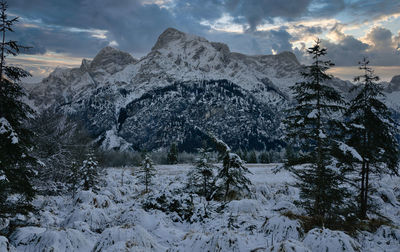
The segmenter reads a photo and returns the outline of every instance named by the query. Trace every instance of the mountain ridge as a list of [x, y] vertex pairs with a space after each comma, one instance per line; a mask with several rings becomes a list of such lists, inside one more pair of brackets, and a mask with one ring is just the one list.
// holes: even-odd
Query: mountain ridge
[[[256, 135], [261, 139], [271, 138], [272, 143], [281, 137], [279, 128], [281, 113], [291, 102], [291, 95], [289, 87], [302, 78], [300, 73], [303, 67], [292, 52], [285, 52], [275, 55], [247, 55], [230, 51], [226, 44], [208, 41], [204, 38], [182, 32], [173, 28], [168, 28], [162, 33], [149, 53], [140, 59], [133, 58], [130, 54], [111, 47], [105, 47], [91, 60], [83, 59], [80, 67], [71, 69], [57, 69], [34, 88], [29, 89], [30, 96], [39, 110], [48, 109], [57, 110], [69, 117], [85, 122], [85, 126], [93, 137], [99, 139], [99, 144], [106, 148], [119, 148], [117, 142], [123, 150], [135, 145], [135, 149], [165, 147], [173, 140], [155, 127], [151, 127], [152, 122], [159, 124], [158, 128], [168, 131], [167, 125], [173, 125], [176, 118], [172, 116], [166, 116], [165, 125], [153, 115], [159, 115], [158, 111], [164, 111], [165, 107], [172, 106], [175, 110], [165, 111], [170, 114], [185, 112], [182, 116], [187, 120], [202, 122], [204, 130], [214, 132], [221, 138], [222, 129], [227, 130], [226, 122], [230, 122], [231, 132], [239, 132], [244, 142], [249, 141], [250, 135]], [[150, 105], [154, 111], [150, 111], [142, 107], [134, 113], [129, 114], [128, 120], [135, 118], [135, 114], [141, 114], [140, 120], [147, 121], [150, 126], [143, 125], [139, 130], [130, 123], [128, 129], [120, 126], [121, 113], [127, 113], [129, 105], [141, 97], [150, 95], [157, 90], [165, 90], [165, 92], [155, 96], [157, 106]], [[213, 100], [216, 107], [223, 107], [221, 114], [226, 120], [219, 121], [217, 125], [208, 120], [212, 120], [192, 111], [180, 110], [181, 107], [195, 107], [199, 92]], [[256, 102], [242, 102], [246, 104], [253, 104], [257, 108], [251, 109], [244, 105], [242, 117], [254, 122], [252, 129], [247, 129], [242, 133], [238, 130], [243, 122], [238, 115], [230, 115], [225, 112], [236, 113], [228, 108], [236, 106], [236, 102], [240, 101], [239, 93], [251, 95]], [[274, 114], [270, 125], [274, 125], [265, 136], [253, 132], [267, 132], [255, 118], [252, 111], [264, 110], [263, 106]], [[345, 94], [352, 84], [335, 78], [328, 83]], [[263, 144], [245, 144], [231, 139], [227, 140], [236, 148], [249, 148]], [[148, 144], [134, 142], [139, 138], [142, 142], [150, 140], [130, 132], [135, 129], [148, 136], [153, 136]], [[170, 91], [176, 87], [191, 90], [197, 94], [179, 94], [180, 90]], [[235, 86], [240, 92], [223, 91], [226, 85]], [[186, 137], [178, 133], [173, 136], [182, 142]], [[205, 90], [198, 86], [202, 83], [209, 87]], [[213, 110], [212, 105], [203, 108]], [[176, 100], [180, 101], [181, 105], [176, 105]], [[157, 134], [162, 136], [157, 140]], [[181, 97], [188, 97], [187, 101]], [[252, 141], [257, 141], [253, 136]], [[213, 97], [219, 97], [216, 101]]]

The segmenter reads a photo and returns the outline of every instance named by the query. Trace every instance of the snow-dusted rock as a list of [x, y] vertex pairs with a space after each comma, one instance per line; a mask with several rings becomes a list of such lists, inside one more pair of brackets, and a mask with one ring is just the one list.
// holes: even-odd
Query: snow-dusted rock
[[314, 228], [308, 232], [303, 241], [304, 245], [311, 249], [311, 251], [315, 251], [338, 252], [350, 252], [361, 251], [361, 247], [360, 244], [348, 235], [341, 231], [333, 231], [328, 229], [324, 229]]

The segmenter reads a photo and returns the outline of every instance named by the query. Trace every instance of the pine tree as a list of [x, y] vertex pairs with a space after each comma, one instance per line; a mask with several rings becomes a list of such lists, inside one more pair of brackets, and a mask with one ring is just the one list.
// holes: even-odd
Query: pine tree
[[248, 163], [257, 163], [257, 156], [255, 152], [256, 151], [251, 151], [249, 155]]
[[72, 198], [74, 198], [77, 191], [81, 188], [82, 182], [82, 173], [80, 167], [81, 167], [79, 163], [75, 161], [72, 161], [69, 168], [69, 173], [66, 179], [67, 184], [68, 183], [70, 191], [72, 192]]
[[297, 170], [291, 169], [299, 181], [296, 185], [300, 190], [301, 201], [300, 203], [308, 212], [312, 216], [322, 220], [333, 219], [338, 215], [339, 209], [342, 205], [346, 192], [342, 185], [344, 177], [342, 173], [333, 167], [334, 159], [331, 152], [337, 136], [343, 128], [341, 122], [335, 119], [335, 113], [340, 113], [343, 109], [344, 100], [336, 90], [323, 84], [332, 77], [325, 72], [334, 64], [332, 62], [320, 60], [327, 53], [326, 49], [320, 46], [320, 40], [317, 40], [315, 45], [307, 50], [312, 57], [314, 61], [310, 66], [307, 66], [302, 74], [304, 80], [295, 84], [291, 89], [294, 94], [294, 99], [298, 102], [295, 106], [287, 111], [288, 115], [286, 119], [287, 131], [286, 135], [289, 143], [304, 151], [296, 159], [286, 164], [290, 167], [295, 164], [304, 164], [303, 168]]
[[168, 164], [177, 164], [178, 162], [178, 149], [176, 143], [173, 143], [170, 148], [169, 152], [168, 153], [167, 160]]
[[245, 191], [250, 192], [249, 185], [251, 185], [251, 181], [244, 175], [251, 172], [244, 165], [244, 161], [236, 154], [228, 151], [224, 154], [223, 161], [223, 165], [218, 174], [217, 178], [221, 179], [221, 189], [224, 190], [224, 200], [227, 201], [230, 192], [234, 187], [237, 191], [241, 192]]
[[227, 201], [229, 193], [234, 189], [240, 192], [246, 191], [246, 192], [250, 193], [249, 185], [251, 185], [251, 181], [245, 176], [247, 173], [251, 173], [248, 168], [244, 166], [244, 161], [236, 154], [231, 152], [230, 147], [223, 141], [218, 139], [210, 134], [207, 135], [209, 136], [216, 146], [216, 148], [220, 155], [220, 157], [223, 161], [223, 167], [218, 171], [217, 177], [220, 181], [219, 186], [220, 190], [224, 191], [224, 200]]
[[196, 160], [195, 165], [188, 173], [188, 187], [192, 189], [197, 194], [206, 198], [206, 200], [210, 200], [213, 192], [215, 188], [215, 184], [214, 169], [216, 168], [210, 161], [209, 153], [205, 147], [199, 149], [200, 157]]
[[355, 149], [361, 158], [352, 158], [350, 161], [354, 164], [353, 167], [360, 167], [359, 204], [359, 216], [364, 220], [367, 216], [367, 212], [370, 206], [368, 200], [370, 189], [370, 175], [376, 173], [390, 172], [398, 174], [399, 145], [395, 137], [396, 128], [390, 112], [386, 105], [379, 99], [384, 97], [382, 86], [376, 83], [380, 78], [374, 74], [373, 69], [368, 66], [370, 62], [365, 57], [360, 64], [359, 70], [364, 71], [362, 75], [355, 77], [355, 82], [360, 83], [351, 90], [358, 93], [351, 102], [346, 114], [349, 119], [347, 124], [349, 129], [349, 138], [348, 145]]
[[145, 187], [145, 192], [147, 193], [149, 190], [149, 186], [150, 186], [152, 182], [152, 178], [155, 176], [156, 172], [153, 162], [147, 154], [145, 154], [142, 163], [141, 167], [138, 171], [138, 176], [140, 180], [144, 183]]
[[[17, 42], [12, 40], [6, 41], [6, 34], [13, 31], [13, 25], [18, 21], [18, 17], [10, 19], [7, 14], [7, 10], [8, 6], [6, 1], [0, 1], [0, 31], [2, 35], [2, 39], [0, 45], [0, 179], [0, 215], [4, 216], [21, 212], [25, 212], [30, 206], [30, 202], [35, 193], [31, 183], [35, 173], [34, 169], [37, 163], [36, 159], [30, 154], [34, 144], [32, 140], [34, 134], [24, 126], [33, 113], [32, 109], [21, 100], [25, 95], [19, 83], [22, 78], [30, 76], [28, 72], [20, 68], [6, 65], [6, 57], [9, 55], [15, 56], [19, 54], [21, 50], [27, 49], [27, 47], [21, 46]], [[17, 194], [20, 196], [18, 202], [8, 200], [9, 194]]]
[[268, 152], [264, 151], [260, 154], [259, 158], [259, 162], [262, 163], [266, 163], [264, 164], [269, 163], [270, 163], [270, 160]]
[[86, 158], [82, 163], [82, 165], [80, 168], [80, 172], [82, 175], [82, 185], [84, 190], [91, 190], [89, 189], [97, 190], [99, 181], [99, 169], [97, 160], [95, 158], [93, 150], [90, 150]]

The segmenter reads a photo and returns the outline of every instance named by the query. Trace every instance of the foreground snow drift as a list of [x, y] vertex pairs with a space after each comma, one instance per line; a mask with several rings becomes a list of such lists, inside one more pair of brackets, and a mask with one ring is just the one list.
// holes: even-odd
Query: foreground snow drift
[[300, 221], [291, 219], [281, 214], [289, 211], [300, 215], [305, 211], [292, 203], [298, 198], [298, 190], [290, 185], [295, 181], [287, 171], [277, 169], [279, 164], [269, 165], [248, 165], [252, 173], [249, 177], [253, 184], [251, 188], [252, 194], [251, 198], [232, 201], [225, 205], [220, 202], [208, 202], [193, 195], [188, 194], [183, 190], [190, 165], [156, 166], [158, 174], [149, 194], [144, 194], [144, 188], [133, 175], [131, 171], [113, 168], [108, 169], [106, 179], [107, 185], [100, 188], [99, 192], [81, 191], [74, 196], [37, 197], [34, 202], [35, 206], [40, 209], [39, 217], [31, 218], [31, 226], [18, 228], [8, 239], [0, 236], [0, 251], [159, 251], [231, 251], [290, 251], [294, 252], [319, 251], [399, 251], [400, 245], [400, 203], [400, 178], [385, 177], [377, 182], [378, 189], [373, 196], [380, 210], [379, 214], [385, 216], [393, 222], [392, 226], [381, 226], [375, 233], [361, 232], [354, 237], [340, 231], [314, 228], [306, 233], [303, 229]]

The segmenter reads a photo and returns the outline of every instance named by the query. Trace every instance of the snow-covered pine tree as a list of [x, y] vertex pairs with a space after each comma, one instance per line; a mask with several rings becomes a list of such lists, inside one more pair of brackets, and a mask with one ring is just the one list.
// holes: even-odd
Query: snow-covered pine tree
[[[28, 72], [20, 68], [6, 65], [6, 57], [9, 55], [16, 56], [23, 50], [27, 48], [12, 40], [7, 41], [6, 36], [8, 32], [13, 32], [13, 25], [18, 21], [18, 17], [10, 19], [7, 14], [7, 10], [8, 6], [6, 1], [0, 1], [0, 31], [2, 35], [2, 39], [0, 43], [0, 181], [0, 216], [3, 216], [26, 212], [30, 207], [30, 202], [34, 195], [34, 190], [31, 182], [35, 173], [34, 169], [37, 164], [37, 160], [30, 154], [34, 144], [32, 140], [33, 133], [25, 127], [25, 122], [29, 120], [33, 112], [29, 106], [22, 102], [22, 99], [25, 95], [19, 83], [22, 78], [30, 76]], [[11, 194], [17, 194], [19, 199], [17, 202], [8, 200]]]
[[227, 201], [229, 194], [233, 188], [240, 192], [247, 191], [249, 194], [250, 192], [249, 186], [251, 185], [251, 181], [245, 176], [247, 173], [251, 173], [245, 165], [243, 160], [236, 154], [231, 152], [230, 147], [226, 143], [218, 139], [214, 136], [210, 135], [209, 136], [216, 146], [217, 150], [220, 154], [223, 161], [223, 167], [218, 171], [217, 178], [221, 181], [219, 186], [220, 190], [224, 191], [224, 200]]
[[149, 186], [150, 186], [152, 182], [152, 178], [155, 176], [156, 172], [153, 162], [149, 156], [147, 155], [149, 154], [144, 154], [144, 156], [141, 167], [140, 168], [137, 172], [138, 176], [142, 183], [144, 183], [145, 187], [145, 192], [146, 194], [149, 190]]
[[178, 144], [174, 143], [170, 146], [170, 149], [167, 156], [167, 160], [168, 164], [177, 164], [178, 162], [178, 150], [177, 145]]
[[215, 183], [214, 170], [216, 167], [210, 161], [209, 152], [207, 151], [205, 145], [199, 149], [200, 157], [196, 160], [195, 165], [188, 173], [188, 186], [191, 190], [197, 194], [206, 198], [206, 200], [210, 200], [213, 192], [215, 189]]
[[72, 198], [76, 197], [75, 196], [75, 193], [81, 188], [82, 182], [82, 178], [81, 167], [79, 163], [75, 161], [72, 161], [69, 168], [69, 173], [66, 179], [67, 185], [68, 183], [68, 187], [72, 193]]
[[95, 157], [94, 152], [93, 150], [90, 150], [86, 158], [82, 163], [82, 165], [80, 169], [82, 171], [80, 171], [82, 175], [82, 185], [84, 190], [89, 190], [91, 189], [96, 190], [98, 186], [99, 182], [99, 170], [98, 163]]
[[352, 89], [358, 94], [352, 100], [346, 114], [349, 119], [347, 123], [349, 131], [349, 138], [348, 145], [354, 148], [354, 157], [348, 160], [353, 163], [352, 167], [359, 169], [360, 178], [359, 183], [359, 217], [363, 219], [367, 218], [367, 212], [370, 206], [368, 200], [369, 194], [371, 190], [370, 186], [371, 174], [389, 172], [398, 174], [399, 149], [399, 145], [395, 137], [396, 127], [388, 108], [380, 99], [384, 97], [383, 88], [380, 84], [376, 83], [380, 78], [374, 74], [373, 68], [369, 67], [369, 60], [365, 57], [360, 63], [359, 69], [364, 72], [362, 75], [355, 77], [355, 82], [360, 83]]
[[312, 64], [306, 67], [302, 74], [304, 80], [295, 84], [291, 89], [294, 94], [294, 98], [297, 104], [286, 112], [288, 113], [285, 122], [287, 127], [286, 134], [289, 144], [298, 148], [303, 151], [296, 159], [287, 164], [290, 167], [295, 164], [303, 164], [303, 169], [291, 169], [298, 180], [297, 186], [300, 190], [301, 199], [300, 203], [312, 217], [323, 220], [333, 219], [338, 216], [346, 191], [342, 185], [344, 179], [342, 173], [333, 167], [334, 159], [332, 156], [331, 148], [334, 143], [339, 130], [343, 129], [342, 123], [338, 120], [335, 120], [335, 113], [342, 112], [344, 102], [342, 97], [336, 90], [323, 84], [332, 77], [325, 72], [334, 64], [330, 61], [324, 61], [320, 58], [328, 53], [325, 48], [321, 48], [321, 41], [317, 40], [315, 45], [307, 50], [314, 60]]

